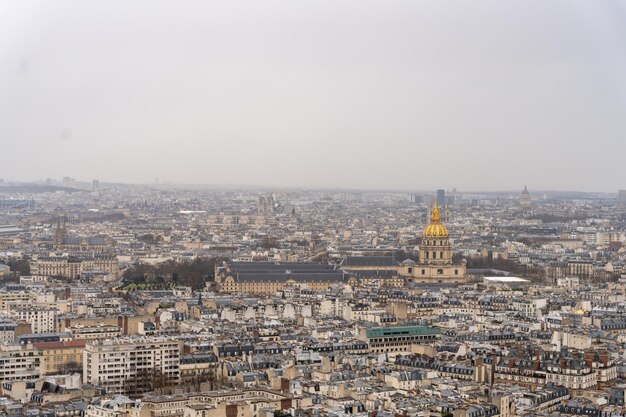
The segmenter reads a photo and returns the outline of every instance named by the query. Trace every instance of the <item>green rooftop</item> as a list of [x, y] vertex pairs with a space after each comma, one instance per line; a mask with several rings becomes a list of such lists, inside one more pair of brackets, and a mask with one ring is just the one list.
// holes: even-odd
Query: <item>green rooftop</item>
[[367, 337], [370, 338], [390, 337], [397, 336], [406, 336], [431, 335], [440, 334], [440, 329], [432, 327], [422, 326], [390, 326], [384, 327], [367, 328]]

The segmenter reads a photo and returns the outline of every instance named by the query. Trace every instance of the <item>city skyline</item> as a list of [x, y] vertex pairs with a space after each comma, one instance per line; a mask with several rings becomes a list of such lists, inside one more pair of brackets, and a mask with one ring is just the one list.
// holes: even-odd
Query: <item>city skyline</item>
[[25, 0], [0, 2], [0, 351], [0, 417], [626, 417], [626, 184], [623, 170], [626, 145], [626, 0], [393, 0], [244, 0], [233, 2], [186, 0]]
[[[62, 181], [66, 178], [71, 182], [70, 188], [85, 190], [92, 187], [92, 181], [98, 181], [101, 187], [116, 186], [165, 187], [185, 189], [222, 190], [235, 190], [264, 192], [299, 191], [342, 192], [401, 193], [432, 194], [434, 198], [440, 188], [435, 186], [430, 188], [426, 187], [401, 188], [359, 187], [337, 187], [285, 185], [243, 184], [227, 184], [192, 182], [175, 182], [164, 179], [156, 179], [151, 182], [120, 182], [97, 179], [90, 180], [72, 177], [56, 178], [48, 177], [44, 179], [28, 180], [18, 180], [10, 178], [0, 179], [0, 186], [19, 185], [29, 186], [42, 185], [53, 185], [59, 187], [69, 186]], [[502, 189], [459, 189], [455, 187], [445, 189], [446, 192], [455, 192], [461, 194], [508, 194], [516, 196], [528, 185], [516, 188]], [[613, 194], [617, 195], [622, 189], [604, 191], [594, 190], [554, 189], [531, 189], [531, 194], [538, 196], [551, 193], [560, 194]]]

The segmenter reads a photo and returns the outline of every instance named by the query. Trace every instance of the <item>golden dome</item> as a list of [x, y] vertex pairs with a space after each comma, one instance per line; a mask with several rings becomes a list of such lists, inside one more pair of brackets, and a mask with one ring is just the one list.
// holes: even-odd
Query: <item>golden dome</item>
[[423, 230], [422, 237], [425, 238], [448, 238], [448, 232], [446, 228], [440, 221], [440, 215], [438, 207], [435, 202], [435, 206], [433, 209], [431, 217], [431, 221], [429, 225]]

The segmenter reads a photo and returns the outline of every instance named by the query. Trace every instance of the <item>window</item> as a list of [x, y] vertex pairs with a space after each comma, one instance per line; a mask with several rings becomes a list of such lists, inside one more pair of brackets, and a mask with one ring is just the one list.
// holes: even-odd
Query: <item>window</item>
[[443, 274], [443, 269], [437, 269], [437, 274]]
[[409, 267], [408, 269], [408, 273], [411, 274], [413, 273], [413, 268]]
[[455, 273], [454, 271], [455, 275], [458, 275], [458, 269], [455, 269]]

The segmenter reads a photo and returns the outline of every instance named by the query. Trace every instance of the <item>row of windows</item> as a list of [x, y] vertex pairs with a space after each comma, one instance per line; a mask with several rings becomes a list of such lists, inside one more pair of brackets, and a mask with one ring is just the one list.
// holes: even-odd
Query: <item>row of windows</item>
[[[440, 268], [438, 269], [437, 270], [437, 274], [443, 274], [444, 272], [445, 271], [441, 268]], [[411, 274], [413, 273], [413, 268], [408, 268], [408, 273]], [[426, 270], [424, 269], [421, 270], [421, 275], [425, 275], [426, 274]], [[455, 269], [454, 272], [455, 275], [458, 275], [459, 273], [458, 269]]]

